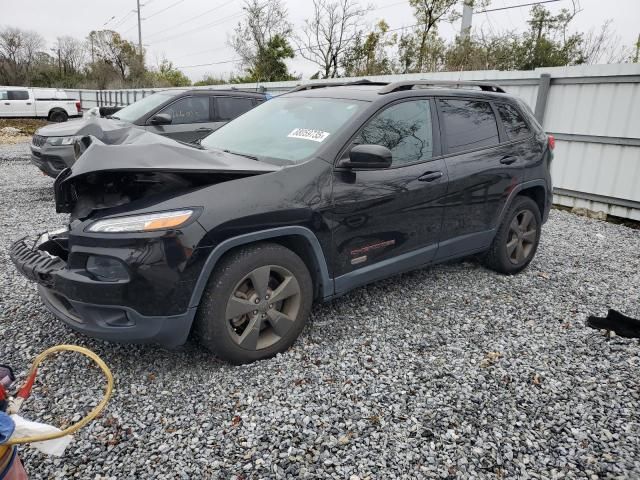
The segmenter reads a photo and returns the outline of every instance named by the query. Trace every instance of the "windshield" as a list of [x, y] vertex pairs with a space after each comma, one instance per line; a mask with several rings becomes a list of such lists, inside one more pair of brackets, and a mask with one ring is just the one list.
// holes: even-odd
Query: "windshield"
[[127, 106], [116, 112], [112, 117], [121, 120], [131, 123], [137, 120], [144, 115], [157, 107], [166, 101], [171, 97], [175, 95], [175, 92], [159, 92], [143, 98], [130, 105]]
[[297, 163], [307, 159], [317, 151], [324, 142], [360, 110], [366, 106], [368, 102], [326, 98], [284, 97], [270, 100], [242, 115], [211, 134], [201, 141], [201, 145], [208, 149], [218, 149], [267, 161], [276, 160], [272, 163]]

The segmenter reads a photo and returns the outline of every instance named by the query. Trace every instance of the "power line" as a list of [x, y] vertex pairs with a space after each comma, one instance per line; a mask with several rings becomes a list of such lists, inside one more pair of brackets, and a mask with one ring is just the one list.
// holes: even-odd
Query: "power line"
[[178, 38], [190, 33], [223, 23], [227, 20], [232, 18], [237, 17], [243, 14], [243, 12], [238, 12], [236, 13], [207, 24], [186, 31], [163, 39], [155, 40], [154, 43], [160, 43], [168, 41], [173, 39]]
[[170, 5], [165, 8], [158, 11], [145, 18], [144, 19], [144, 20], [148, 20], [154, 17], [179, 4], [184, 2], [184, 0], [178, 0], [178, 1]]
[[199, 18], [210, 13], [218, 10], [229, 4], [234, 3], [235, 0], [230, 0], [211, 9], [201, 13], [200, 14], [178, 23], [165, 28], [163, 32], [157, 32], [149, 34], [147, 37], [152, 37], [171, 29], [175, 28], [191, 21]]

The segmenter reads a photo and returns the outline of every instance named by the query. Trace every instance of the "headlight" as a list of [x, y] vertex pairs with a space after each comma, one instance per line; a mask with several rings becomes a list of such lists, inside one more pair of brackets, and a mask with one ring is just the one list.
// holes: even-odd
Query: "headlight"
[[137, 215], [101, 220], [97, 221], [89, 226], [87, 231], [92, 232], [121, 233], [122, 232], [144, 232], [176, 228], [186, 223], [194, 215], [194, 210], [179, 210], [141, 215]]
[[48, 137], [47, 139], [47, 143], [54, 146], [70, 145], [73, 144], [77, 137], [75, 136], [66, 136], [64, 137]]

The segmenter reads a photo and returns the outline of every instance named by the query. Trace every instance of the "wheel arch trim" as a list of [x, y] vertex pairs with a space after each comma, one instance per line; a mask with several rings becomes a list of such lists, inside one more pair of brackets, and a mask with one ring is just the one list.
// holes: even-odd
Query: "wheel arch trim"
[[[542, 187], [545, 191], [548, 191], [548, 186], [545, 180], [541, 179], [537, 179], [535, 180], [527, 181], [519, 184], [514, 187], [510, 193], [497, 219], [496, 228], [501, 224], [507, 212], [514, 200], [517, 195], [524, 190], [534, 187]], [[544, 222], [544, 213], [548, 211], [549, 205], [547, 205], [547, 199], [545, 194], [544, 202], [545, 200], [544, 211], [540, 213]]]
[[295, 236], [304, 238], [309, 244], [314, 255], [320, 277], [322, 297], [326, 298], [334, 295], [334, 281], [329, 277], [328, 267], [324, 253], [317, 238], [313, 232], [306, 227], [298, 226], [288, 226], [269, 229], [249, 233], [230, 238], [217, 245], [208, 256], [197, 280], [189, 302], [189, 308], [194, 308], [198, 306], [209, 278], [215, 267], [224, 254], [233, 248], [259, 241]]

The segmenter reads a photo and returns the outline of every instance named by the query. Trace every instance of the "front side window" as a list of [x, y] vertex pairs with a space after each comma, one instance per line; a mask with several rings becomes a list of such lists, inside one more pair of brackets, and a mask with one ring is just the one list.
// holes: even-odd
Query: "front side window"
[[324, 144], [331, 141], [336, 133], [358, 112], [367, 106], [368, 102], [327, 98], [310, 98], [298, 96], [282, 96], [265, 102], [218, 129], [202, 140], [201, 145], [208, 149], [225, 150], [255, 157], [261, 160], [277, 164], [299, 163], [308, 159]]
[[387, 108], [372, 119], [362, 130], [354, 142], [358, 144], [373, 144], [387, 147], [392, 153], [392, 165], [398, 165], [429, 160], [433, 155], [433, 145], [431, 112], [429, 100], [418, 100], [399, 103]]
[[440, 99], [439, 104], [442, 113], [445, 130], [444, 142], [448, 148], [448, 153], [453, 153], [496, 145], [499, 143], [498, 129], [495, 116], [489, 102], [474, 100]]
[[215, 97], [215, 103], [216, 121], [229, 121], [237, 117], [253, 108], [254, 102], [252, 98], [228, 97]]
[[191, 97], [185, 97], [178, 100], [163, 109], [160, 113], [170, 114], [173, 125], [180, 124], [184, 124], [208, 122], [210, 117], [209, 111], [209, 97], [203, 96], [195, 96]]
[[27, 91], [21, 90], [9, 90], [8, 93], [8, 100], [27, 100], [29, 99], [29, 95]]
[[125, 121], [131, 123], [138, 120], [145, 115], [169, 100], [169, 99], [176, 94], [173, 92], [160, 92], [145, 97], [119, 110], [112, 118]]
[[529, 136], [531, 132], [526, 122], [520, 113], [512, 106], [504, 104], [497, 104], [496, 106], [500, 117], [508, 137], [511, 140], [521, 139]]

